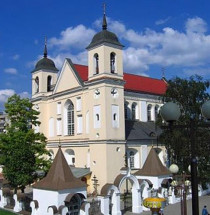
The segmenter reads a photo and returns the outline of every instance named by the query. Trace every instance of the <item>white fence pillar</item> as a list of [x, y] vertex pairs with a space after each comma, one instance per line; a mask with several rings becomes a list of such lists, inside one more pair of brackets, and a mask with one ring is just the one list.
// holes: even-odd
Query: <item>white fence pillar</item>
[[112, 215], [121, 215], [122, 214], [120, 208], [120, 193], [116, 193], [114, 192], [112, 196]]
[[135, 213], [140, 213], [144, 210], [143, 209], [141, 205], [141, 190], [139, 189], [132, 188], [132, 212]]
[[38, 204], [38, 202], [39, 201], [35, 200], [30, 202], [30, 206], [32, 210], [31, 215], [38, 215], [38, 207], [39, 209]]
[[15, 201], [15, 205], [13, 210], [15, 211], [13, 212], [18, 212], [22, 210], [22, 204], [18, 199], [17, 194], [14, 194], [13, 197]]
[[109, 213], [109, 196], [98, 196], [99, 201], [100, 199], [101, 205], [100, 203], [101, 209], [102, 214], [107, 214], [108, 215]]
[[[80, 215], [89, 215], [89, 213], [90, 203], [86, 202], [83, 202], [82, 206], [81, 204]], [[65, 213], [64, 215], [66, 215]]]

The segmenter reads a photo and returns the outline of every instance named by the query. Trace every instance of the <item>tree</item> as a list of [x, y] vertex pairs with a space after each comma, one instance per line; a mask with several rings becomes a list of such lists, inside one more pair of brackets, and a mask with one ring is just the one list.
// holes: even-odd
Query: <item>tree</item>
[[175, 123], [178, 125], [183, 125], [185, 126], [184, 130], [182, 126], [173, 127], [170, 129], [164, 129], [160, 139], [165, 145], [168, 151], [169, 159], [171, 164], [175, 162], [179, 166], [181, 171], [187, 171], [190, 161], [191, 148], [190, 147], [190, 130], [193, 123], [196, 145], [196, 155], [198, 159], [198, 172], [200, 179], [204, 182], [210, 179], [210, 158], [209, 154], [210, 150], [210, 128], [206, 128], [204, 125], [206, 121], [201, 113], [201, 107], [204, 102], [210, 98], [210, 96], [207, 90], [209, 87], [209, 81], [205, 81], [199, 76], [193, 76], [188, 79], [182, 79], [177, 77], [174, 79], [168, 81], [168, 87], [166, 93], [163, 97], [163, 102], [171, 101], [176, 102], [179, 106], [182, 114], [178, 122]]
[[33, 104], [26, 98], [22, 98], [15, 94], [9, 98], [5, 106], [5, 111], [8, 115], [9, 122], [6, 127], [6, 132], [0, 135], [0, 164], [3, 165], [3, 174], [10, 184], [15, 190], [20, 189], [23, 191], [26, 186], [32, 183], [39, 177], [36, 173], [38, 170], [47, 171], [50, 164], [50, 160], [45, 158], [47, 158], [49, 154], [45, 147], [46, 145], [46, 138], [43, 134], [35, 132], [32, 126], [37, 126], [41, 123], [38, 120], [39, 112], [33, 109]]

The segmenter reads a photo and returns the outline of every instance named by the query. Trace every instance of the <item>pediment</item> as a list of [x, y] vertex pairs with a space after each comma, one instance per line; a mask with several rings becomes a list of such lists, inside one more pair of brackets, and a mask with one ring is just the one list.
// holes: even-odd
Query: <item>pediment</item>
[[54, 91], [54, 93], [57, 93], [65, 91], [79, 87], [80, 87], [84, 84], [83, 83], [81, 79], [74, 66], [74, 65], [71, 60], [67, 58], [68, 59], [65, 59], [64, 63], [58, 78]]

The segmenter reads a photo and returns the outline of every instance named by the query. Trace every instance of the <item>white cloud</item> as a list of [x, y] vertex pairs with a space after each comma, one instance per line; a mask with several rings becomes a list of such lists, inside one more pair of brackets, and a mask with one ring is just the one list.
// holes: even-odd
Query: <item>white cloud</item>
[[[113, 32], [120, 38], [122, 34], [124, 34], [126, 30], [126, 28], [124, 24], [122, 22], [114, 20], [109, 17], [107, 17], [107, 20], [108, 30]], [[100, 30], [102, 29], [102, 19], [97, 19], [94, 23], [93, 22], [94, 26]]]
[[[124, 50], [123, 56], [124, 60], [124, 70], [127, 72], [146, 74], [151, 65], [155, 65], [167, 67], [174, 66], [192, 68], [203, 67], [209, 63], [210, 49], [210, 35], [207, 34], [207, 24], [202, 18], [198, 17], [186, 19], [184, 31], [179, 31], [171, 27], [166, 27], [159, 31], [148, 28], [138, 32], [133, 29], [126, 28], [126, 27], [122, 22], [107, 18], [108, 26], [108, 30], [116, 33], [122, 44], [127, 44]], [[69, 27], [60, 33], [60, 37], [56, 38], [56, 37], [49, 39], [49, 48], [53, 48], [53, 54], [48, 57], [55, 61], [56, 67], [60, 69], [66, 57], [72, 59], [73, 63], [87, 64], [87, 54], [85, 48], [91, 41], [95, 31], [94, 29], [88, 28], [83, 25], [79, 25], [75, 27]], [[95, 21], [93, 26], [101, 29], [101, 18]], [[155, 24], [162, 24], [171, 18], [169, 17], [164, 20], [160, 20]]]
[[15, 91], [12, 89], [2, 89], [4, 90], [0, 90], [0, 103], [5, 103], [9, 97], [15, 94]]
[[31, 94], [25, 91], [20, 93], [19, 94], [21, 98], [31, 98]]
[[[4, 103], [7, 102], [7, 99], [16, 93], [15, 90], [11, 89], [3, 89], [1, 90], [0, 91], [0, 110], [3, 110], [4, 108]], [[29, 98], [31, 97], [30, 93], [26, 92], [22, 92], [18, 94], [22, 97], [20, 98]]]
[[154, 23], [157, 25], [161, 25], [166, 23], [172, 18], [170, 17], [166, 17], [168, 18], [158, 20]]
[[84, 49], [90, 42], [95, 32], [93, 29], [87, 28], [83, 25], [79, 25], [75, 27], [69, 27], [60, 33], [60, 38], [52, 37], [54, 38], [49, 39], [49, 46], [59, 46], [60, 49], [68, 49], [72, 47], [77, 48], [82, 48]]
[[16, 76], [17, 72], [18, 74], [17, 69], [13, 68], [7, 68], [3, 71], [6, 73], [11, 74], [15, 74]]
[[58, 69], [62, 69], [61, 68], [64, 62], [65, 58], [70, 58], [74, 64], [75, 63], [85, 65], [87, 65], [87, 57], [88, 59], [87, 52], [85, 51], [81, 52], [80, 52], [76, 54], [72, 54], [71, 52], [67, 52], [63, 53], [62, 52], [58, 54], [53, 57], [49, 56], [49, 58], [53, 60], [55, 64]]
[[18, 60], [20, 57], [20, 55], [16, 54], [11, 58], [14, 60]]
[[[121, 36], [124, 40], [128, 42], [129, 46], [124, 51], [124, 66], [128, 71], [136, 73], [140, 70], [140, 71], [145, 70], [144, 71], [148, 70], [150, 65], [169, 66], [195, 67], [207, 64], [209, 62], [210, 50], [210, 35], [205, 35], [204, 32], [206, 32], [207, 26], [204, 20], [198, 17], [194, 18], [188, 19], [186, 23], [186, 32], [181, 32], [169, 27], [164, 28], [159, 32], [151, 29], [147, 29], [141, 32], [134, 31], [133, 29], [126, 29], [126, 27], [120, 27], [121, 31]], [[124, 24], [118, 23], [119, 26]]]
[[195, 18], [188, 19], [186, 22], [186, 26], [185, 24], [186, 30], [188, 32], [201, 33], [205, 33], [207, 30], [207, 25], [205, 21], [199, 17], [195, 17]]

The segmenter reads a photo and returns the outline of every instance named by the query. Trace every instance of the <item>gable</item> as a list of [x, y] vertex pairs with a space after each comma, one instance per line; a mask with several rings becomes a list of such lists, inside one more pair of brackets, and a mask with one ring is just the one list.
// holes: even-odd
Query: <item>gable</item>
[[83, 82], [82, 81], [75, 68], [71, 60], [67, 58], [66, 60], [65, 58], [64, 64], [62, 68], [55, 87], [54, 93], [56, 93], [68, 90], [79, 87], [81, 87]]

